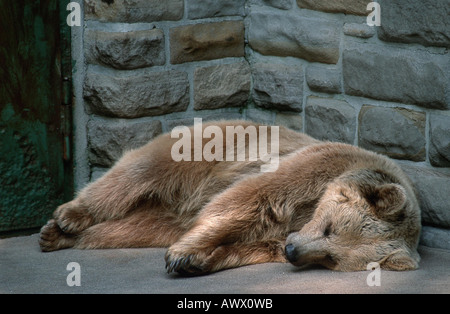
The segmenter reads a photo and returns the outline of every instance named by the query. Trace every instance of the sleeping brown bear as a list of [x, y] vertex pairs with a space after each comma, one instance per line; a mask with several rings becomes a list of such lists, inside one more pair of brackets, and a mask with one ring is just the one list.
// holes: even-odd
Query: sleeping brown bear
[[[173, 148], [180, 142], [169, 134], [161, 135], [141, 148], [128, 152], [103, 176], [83, 189], [74, 200], [62, 205], [55, 211], [54, 216], [41, 230], [40, 243], [43, 252], [73, 247], [83, 249], [139, 247], [169, 247], [165, 257], [167, 270], [187, 274], [207, 273], [229, 268], [258, 263], [288, 261], [295, 265], [320, 264], [331, 269], [346, 271], [365, 270], [369, 262], [378, 262], [382, 268], [394, 270], [410, 270], [418, 267], [419, 256], [416, 250], [420, 231], [420, 210], [412, 185], [398, 165], [388, 158], [347, 144], [318, 141], [306, 135], [279, 126], [276, 139], [279, 161], [275, 171], [260, 172], [265, 161], [258, 159], [233, 160], [229, 158], [209, 160], [173, 160]], [[255, 128], [260, 136], [260, 125], [245, 121], [221, 121], [202, 125], [200, 133], [189, 130], [194, 137], [189, 148], [184, 147], [178, 152], [193, 157], [199, 142], [204, 149], [210, 142], [208, 137], [197, 138], [210, 126], [226, 133], [228, 127], [239, 127], [245, 131]], [[231, 144], [236, 158], [239, 149], [248, 149], [262, 144], [249, 136], [244, 147], [235, 140], [238, 134], [220, 139], [224, 153]], [[269, 141], [275, 149], [273, 133]], [[218, 146], [210, 152], [218, 153]]]

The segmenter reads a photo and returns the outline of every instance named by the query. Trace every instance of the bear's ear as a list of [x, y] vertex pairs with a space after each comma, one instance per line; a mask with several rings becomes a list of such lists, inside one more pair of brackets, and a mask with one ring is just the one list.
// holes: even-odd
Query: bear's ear
[[403, 209], [407, 200], [406, 193], [403, 187], [397, 184], [386, 184], [382, 185], [376, 186], [365, 190], [364, 195], [366, 199], [372, 207], [374, 212], [377, 216], [381, 218], [386, 217], [399, 213], [401, 209]]
[[414, 254], [418, 257], [416, 259], [412, 257], [406, 252], [402, 250], [398, 250], [393, 253], [383, 260], [380, 264], [381, 268], [388, 270], [401, 271], [414, 270], [418, 268], [418, 261], [420, 258], [417, 252]]

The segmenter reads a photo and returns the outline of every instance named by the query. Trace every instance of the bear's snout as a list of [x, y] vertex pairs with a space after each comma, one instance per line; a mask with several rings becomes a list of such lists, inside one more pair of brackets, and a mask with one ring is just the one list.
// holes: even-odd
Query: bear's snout
[[329, 245], [327, 242], [325, 237], [321, 234], [306, 234], [301, 232], [297, 232], [289, 235], [286, 240], [286, 244], [284, 250], [285, 256], [288, 261], [295, 266], [302, 266], [308, 264], [316, 264], [321, 262], [329, 252]]
[[290, 243], [285, 246], [285, 252], [286, 258], [287, 258], [289, 262], [294, 263], [297, 261], [297, 250], [295, 246], [291, 243]]

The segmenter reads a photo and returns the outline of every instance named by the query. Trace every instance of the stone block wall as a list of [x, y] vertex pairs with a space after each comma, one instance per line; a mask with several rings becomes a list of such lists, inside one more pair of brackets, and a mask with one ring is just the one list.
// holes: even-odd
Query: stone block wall
[[233, 118], [243, 118], [243, 109], [248, 105], [251, 88], [251, 69], [245, 58], [245, 31], [244, 20], [246, 9], [244, 0], [223, 1], [175, 0], [132, 0], [84, 0], [84, 31], [81, 43], [83, 47], [84, 73], [82, 80], [82, 104], [85, 110], [87, 161], [89, 174], [86, 181], [95, 179], [113, 164], [125, 150], [138, 147], [163, 132], [169, 131], [176, 125], [193, 123], [193, 117], [201, 117], [207, 120]]
[[424, 226], [422, 240], [425, 244], [450, 248], [450, 168], [450, 21], [450, 3], [446, 0], [377, 0], [381, 8], [381, 26], [367, 26], [367, 0], [131, 0], [84, 0], [84, 29], [74, 40], [83, 47], [77, 60], [83, 64], [78, 66], [79, 90], [77, 103], [84, 108], [78, 126], [78, 153], [88, 156], [76, 165], [87, 170], [78, 179], [78, 187], [102, 174], [125, 150], [139, 146], [161, 133], [169, 131], [176, 125], [192, 124], [195, 116], [206, 120], [239, 118], [286, 126], [321, 139], [351, 143], [399, 160], [416, 185], [422, 204]]

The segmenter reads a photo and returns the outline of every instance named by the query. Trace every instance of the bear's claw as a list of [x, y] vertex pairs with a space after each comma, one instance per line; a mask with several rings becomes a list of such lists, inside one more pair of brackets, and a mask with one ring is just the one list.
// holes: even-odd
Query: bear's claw
[[185, 257], [181, 257], [176, 259], [172, 259], [170, 255], [166, 257], [166, 269], [168, 274], [173, 273], [171, 272], [176, 272], [182, 275], [196, 275], [204, 273], [204, 271], [200, 268], [196, 266], [194, 266], [192, 262], [195, 258], [195, 254], [190, 254]]
[[166, 262], [166, 268], [168, 273], [170, 273], [174, 271], [178, 271], [181, 268], [185, 267], [189, 262], [189, 259], [190, 261], [192, 255], [189, 255], [185, 258], [180, 258], [173, 261], [170, 261], [170, 260]]

